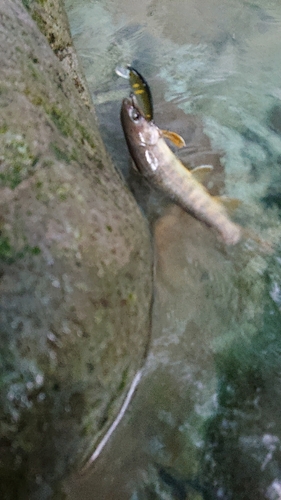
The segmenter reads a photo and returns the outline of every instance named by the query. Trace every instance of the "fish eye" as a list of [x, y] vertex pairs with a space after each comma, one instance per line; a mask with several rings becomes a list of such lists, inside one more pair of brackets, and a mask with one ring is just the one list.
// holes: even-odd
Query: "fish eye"
[[131, 108], [130, 111], [130, 117], [134, 122], [138, 122], [141, 116], [141, 113], [135, 108]]

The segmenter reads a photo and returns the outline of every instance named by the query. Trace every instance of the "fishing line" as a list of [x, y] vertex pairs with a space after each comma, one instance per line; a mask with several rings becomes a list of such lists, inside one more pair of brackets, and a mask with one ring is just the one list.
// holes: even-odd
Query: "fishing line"
[[129, 390], [122, 406], [116, 418], [93, 453], [89, 459], [86, 464], [82, 469], [81, 473], [85, 472], [92, 463], [97, 459], [110, 438], [122, 419], [128, 407], [134, 393], [141, 379], [143, 370], [139, 370], [136, 374], [133, 380]]

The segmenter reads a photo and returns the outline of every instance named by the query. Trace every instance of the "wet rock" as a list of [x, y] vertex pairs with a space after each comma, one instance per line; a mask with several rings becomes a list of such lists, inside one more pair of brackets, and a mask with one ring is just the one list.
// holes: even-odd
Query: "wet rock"
[[61, 62], [63, 67], [72, 79], [76, 88], [87, 107], [91, 108], [91, 97], [78, 60], [76, 53], [73, 47], [67, 16], [64, 8], [64, 4], [63, 0], [45, 0], [45, 2], [33, 0], [22, 0], [24, 4], [39, 27], [41, 31], [46, 37], [52, 49]]
[[[117, 415], [129, 386], [145, 355], [150, 331], [149, 315], [151, 296], [151, 251], [147, 227], [133, 199], [108, 158], [99, 135], [93, 112], [84, 104], [78, 89], [20, 1], [1, 3], [1, 49], [0, 116], [0, 325], [1, 352], [0, 357], [0, 495], [1, 499], [38, 499], [61, 498], [60, 481], [70, 470], [79, 468], [95, 447]], [[53, 2], [39, 2], [42, 6], [55, 9], [58, 4]], [[31, 13], [31, 2], [25, 2]]]

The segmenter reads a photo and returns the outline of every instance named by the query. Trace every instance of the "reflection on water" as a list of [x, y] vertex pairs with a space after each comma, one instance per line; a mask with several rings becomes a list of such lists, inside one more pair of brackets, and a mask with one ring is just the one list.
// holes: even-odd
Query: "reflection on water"
[[[75, 477], [65, 485], [68, 499], [127, 500], [201, 500], [205, 499], [242, 500], [281, 499], [281, 422], [280, 403], [281, 381], [281, 347], [280, 324], [281, 290], [280, 214], [281, 202], [281, 106], [279, 33], [281, 28], [281, 5], [279, 1], [205, 0], [99, 1], [66, 0], [75, 43], [82, 60], [106, 144], [116, 164], [122, 171], [151, 223], [155, 252], [155, 296], [152, 343], [143, 377], [130, 409], [100, 457], [83, 477]], [[232, 217], [271, 245], [272, 251], [266, 254], [258, 243], [247, 241], [231, 249], [225, 248], [207, 228], [147, 186], [138, 175], [131, 171], [119, 119], [121, 99], [128, 94], [128, 83], [114, 74], [115, 66], [133, 63], [150, 83], [155, 105], [155, 122], [163, 127], [174, 130], [184, 137], [188, 146], [179, 155], [193, 166], [212, 163], [216, 168], [206, 184], [213, 194], [224, 193], [242, 200], [242, 204]]]

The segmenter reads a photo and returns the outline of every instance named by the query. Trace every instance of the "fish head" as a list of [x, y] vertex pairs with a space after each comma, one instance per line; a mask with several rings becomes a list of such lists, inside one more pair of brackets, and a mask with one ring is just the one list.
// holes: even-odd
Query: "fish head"
[[129, 98], [125, 98], [122, 103], [121, 112], [121, 121], [124, 133], [127, 141], [134, 142], [135, 146], [152, 146], [156, 144], [160, 136], [161, 136], [160, 131], [156, 125], [152, 122], [147, 120], [140, 109], [133, 94]]
[[155, 152], [158, 142], [161, 137], [161, 133], [157, 126], [151, 121], [147, 120], [138, 106], [135, 98], [132, 94], [131, 97], [123, 99], [121, 110], [121, 121], [124, 134], [130, 154], [138, 171], [143, 175], [147, 176], [151, 170], [155, 170], [158, 162]]

